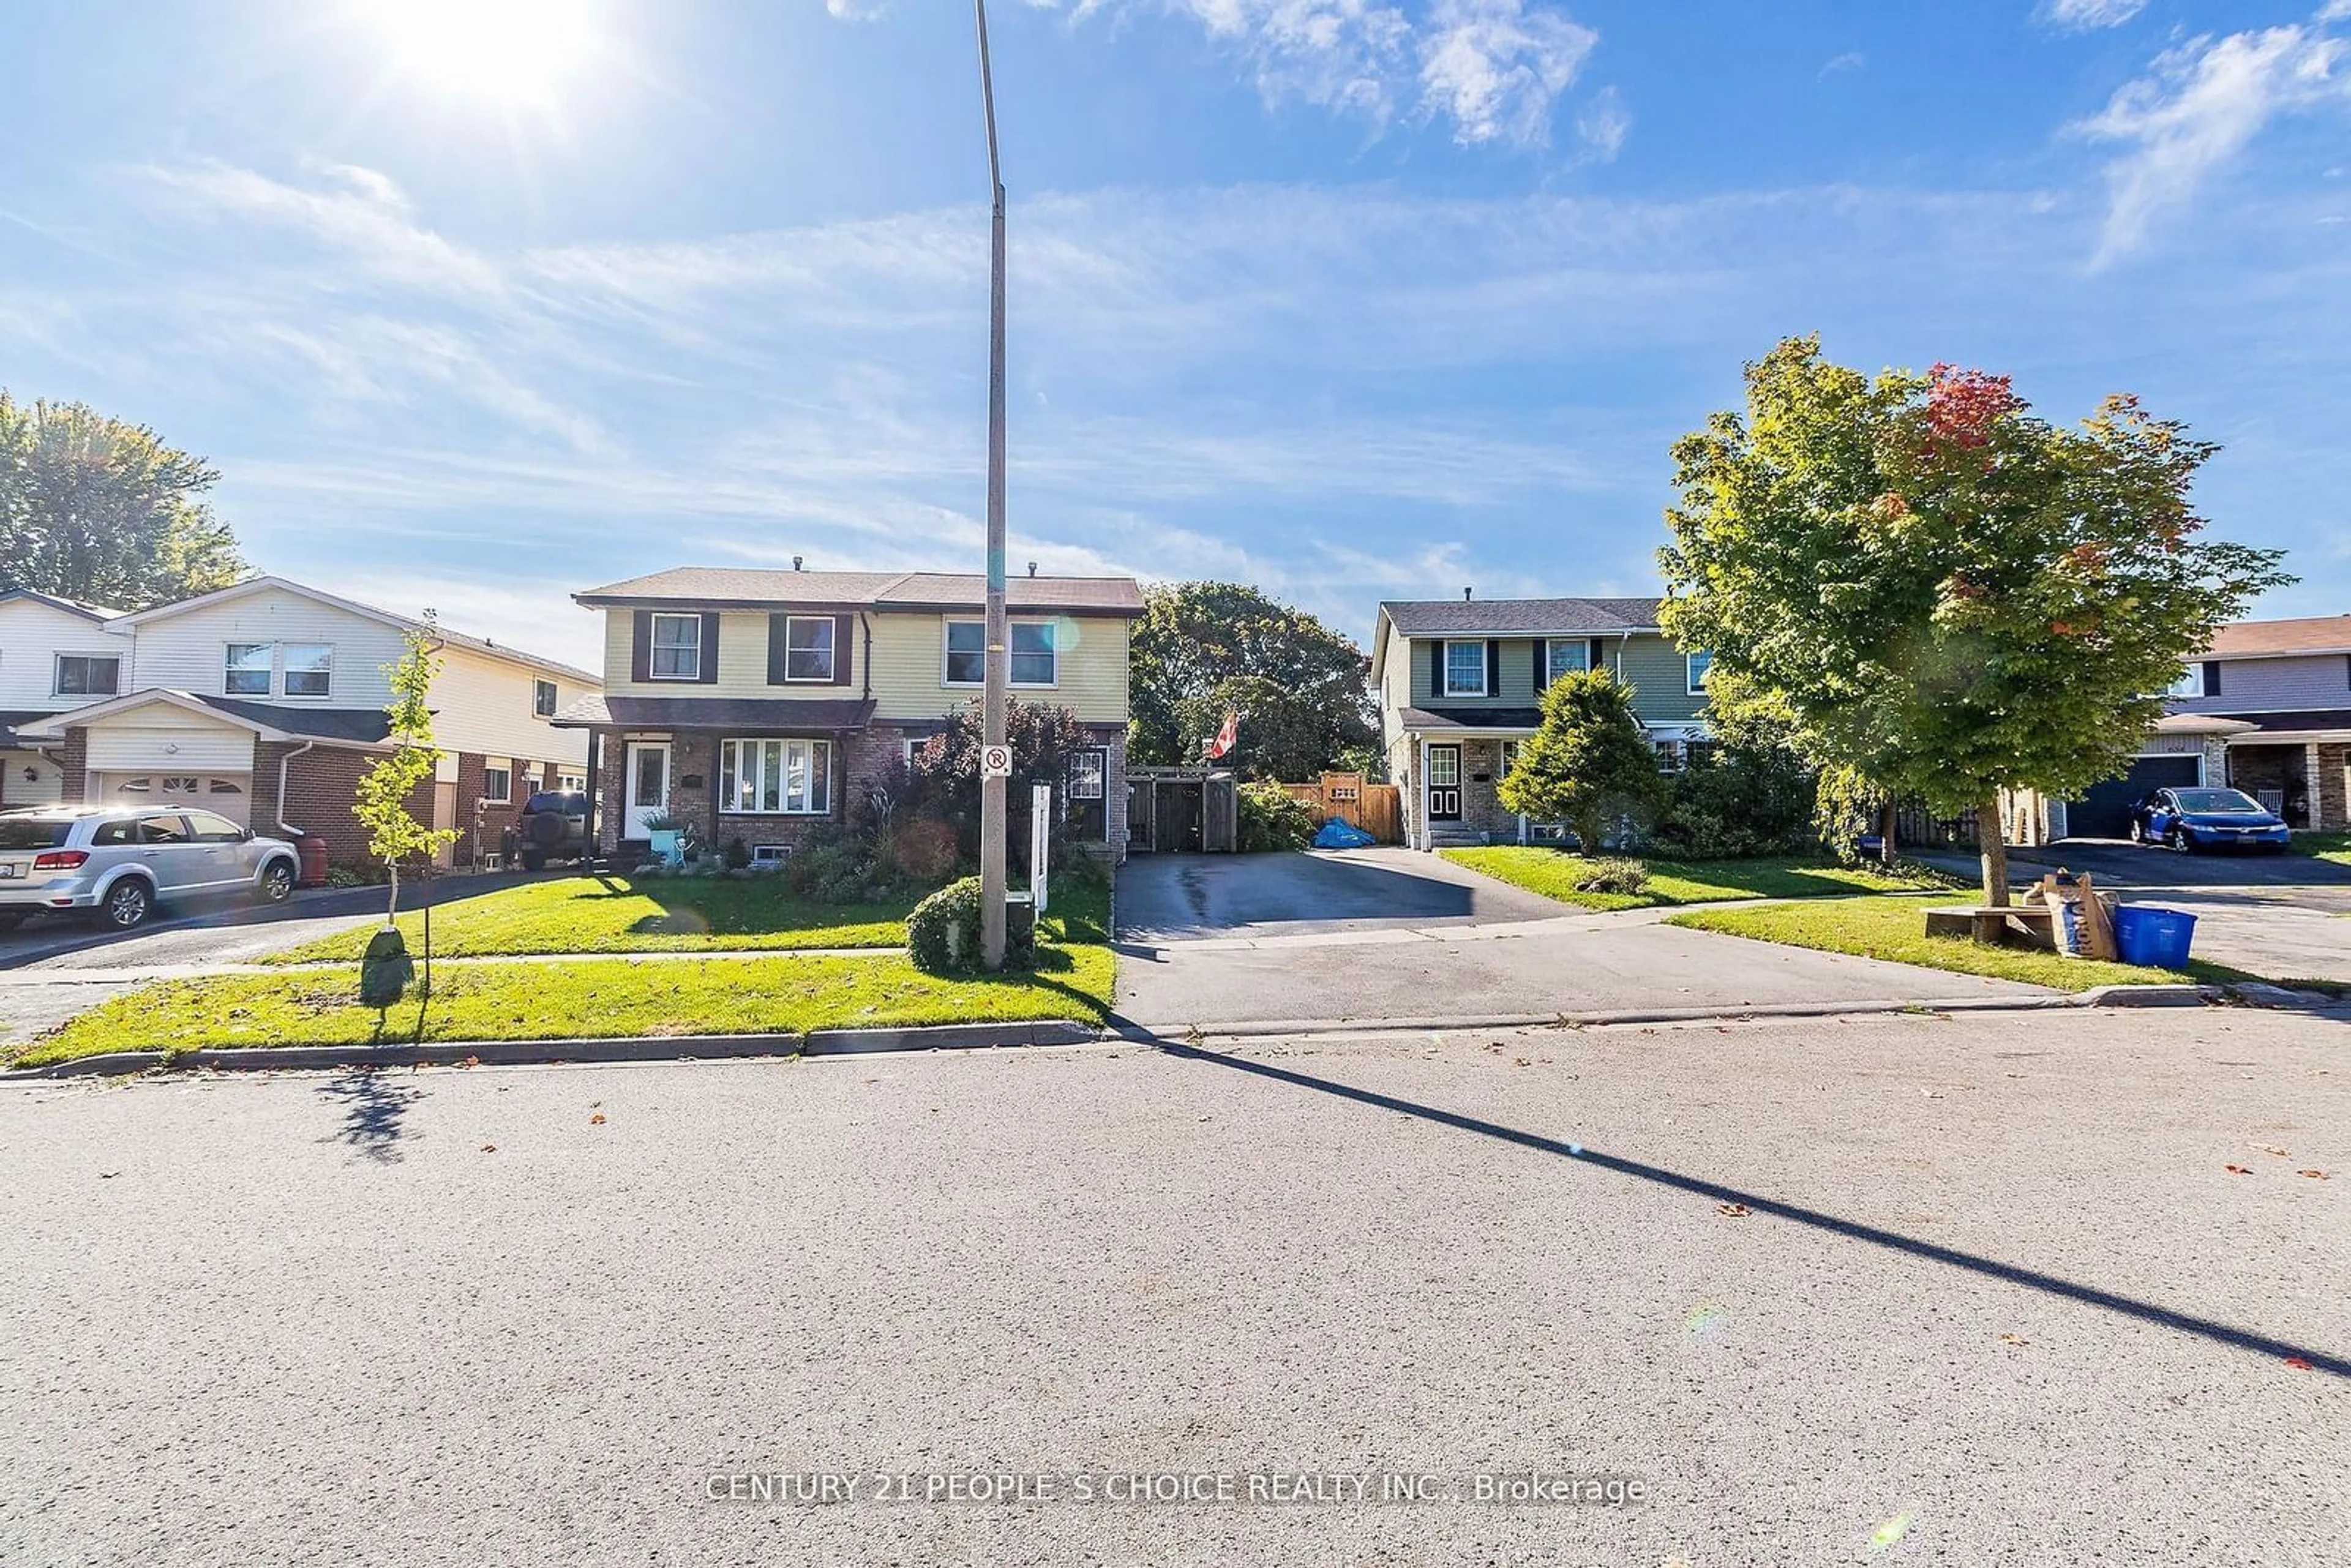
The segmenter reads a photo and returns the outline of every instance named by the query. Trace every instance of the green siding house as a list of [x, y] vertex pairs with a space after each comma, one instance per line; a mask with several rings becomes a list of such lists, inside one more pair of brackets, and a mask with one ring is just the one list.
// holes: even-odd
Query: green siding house
[[1459, 601], [1389, 601], [1381, 605], [1374, 641], [1372, 679], [1379, 698], [1389, 778], [1400, 786], [1405, 841], [1416, 848], [1520, 841], [1528, 835], [1529, 824], [1501, 809], [1495, 788], [1514, 759], [1516, 746], [1538, 728], [1540, 695], [1552, 681], [1573, 669], [1608, 668], [1634, 687], [1635, 710], [1657, 747], [1661, 768], [1678, 768], [1693, 741], [1705, 740], [1704, 654], [1687, 655], [1659, 632], [1656, 598], [1478, 601], [1466, 592]]

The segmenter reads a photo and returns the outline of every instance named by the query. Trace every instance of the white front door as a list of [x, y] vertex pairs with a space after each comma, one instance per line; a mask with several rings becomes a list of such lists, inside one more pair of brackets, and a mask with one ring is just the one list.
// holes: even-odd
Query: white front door
[[651, 834], [645, 820], [666, 810], [670, 790], [671, 746], [667, 743], [629, 742], [626, 747], [625, 838], [644, 840]]

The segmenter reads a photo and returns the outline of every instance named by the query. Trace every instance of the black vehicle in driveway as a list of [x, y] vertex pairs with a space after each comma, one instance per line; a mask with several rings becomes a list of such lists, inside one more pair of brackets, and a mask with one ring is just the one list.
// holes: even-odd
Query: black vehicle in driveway
[[2221, 788], [2163, 789], [2132, 805], [2128, 832], [2135, 843], [2160, 845], [2183, 852], [2217, 848], [2257, 848], [2282, 853], [2291, 846], [2291, 832], [2286, 821], [2239, 789]]
[[503, 847], [508, 862], [533, 872], [542, 870], [552, 860], [584, 862], [588, 857], [587, 821], [590, 797], [579, 791], [539, 791], [529, 796], [514, 827], [505, 831]]

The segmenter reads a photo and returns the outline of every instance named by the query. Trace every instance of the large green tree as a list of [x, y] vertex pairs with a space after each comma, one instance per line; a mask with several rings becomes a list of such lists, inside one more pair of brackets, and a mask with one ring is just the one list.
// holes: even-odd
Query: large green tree
[[1375, 757], [1377, 733], [1365, 654], [1350, 640], [1303, 611], [1276, 601], [1252, 587], [1230, 583], [1186, 582], [1147, 590], [1145, 615], [1135, 625], [1131, 652], [1130, 762], [1169, 766], [1200, 760], [1203, 742], [1217, 735], [1228, 711], [1240, 715], [1239, 739], [1230, 763], [1256, 778], [1307, 780], [1332, 766], [1362, 767]]
[[20, 402], [0, 389], [0, 584], [135, 611], [228, 586], [246, 571], [232, 533], [200, 498], [220, 477], [204, 460], [165, 445], [152, 430], [105, 416], [81, 403]]
[[1938, 811], [1977, 810], [1987, 903], [2009, 901], [2000, 793], [2022, 789], [2067, 797], [2120, 771], [2161, 710], [2158, 697], [2220, 623], [2240, 615], [2259, 592], [2287, 580], [2277, 552], [2207, 540], [2189, 498], [2193, 476], [2217, 448], [2116, 395], [2074, 428], [2036, 417], [2004, 377], [1945, 366], [1869, 375], [1826, 361], [1811, 337], [1789, 339], [1746, 370], [1746, 411], [1719, 413], [1674, 446], [1679, 501], [1666, 513], [1674, 542], [1659, 555], [1668, 591], [1660, 620], [1680, 643], [1711, 653], [1710, 706], [1769, 710], [1817, 766], [1847, 769], [1890, 794], [1918, 796]]
[[1536, 734], [1520, 747], [1516, 763], [1497, 788], [1504, 808], [1523, 816], [1568, 823], [1576, 832], [1585, 855], [1599, 854], [1607, 829], [1627, 821], [1637, 830], [1646, 828], [1663, 802], [1667, 786], [1658, 770], [1655, 748], [1633, 707], [1633, 689], [1605, 669], [1571, 673], [1552, 683], [1541, 699], [1541, 723]]

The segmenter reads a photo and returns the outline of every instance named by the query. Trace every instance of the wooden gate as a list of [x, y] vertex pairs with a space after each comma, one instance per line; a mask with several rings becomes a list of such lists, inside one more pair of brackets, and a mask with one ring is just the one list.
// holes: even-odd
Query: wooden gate
[[1395, 785], [1369, 783], [1358, 773], [1325, 773], [1316, 784], [1283, 784], [1284, 791], [1309, 806], [1322, 821], [1335, 817], [1347, 821], [1384, 843], [1398, 843], [1402, 839], [1400, 789]]

